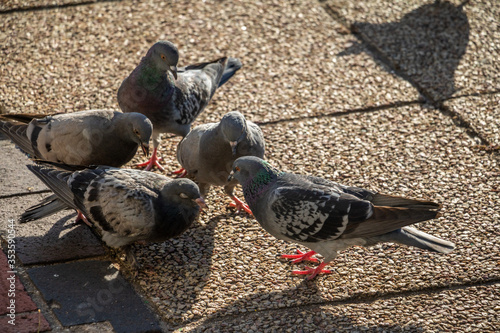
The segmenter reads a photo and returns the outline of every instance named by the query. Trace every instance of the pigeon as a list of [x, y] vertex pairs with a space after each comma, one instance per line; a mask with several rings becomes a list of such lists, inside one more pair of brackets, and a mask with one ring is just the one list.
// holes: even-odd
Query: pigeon
[[30, 170], [52, 190], [55, 195], [28, 209], [20, 218], [21, 223], [45, 217], [63, 209], [72, 208], [83, 212], [90, 224], [96, 227], [105, 243], [111, 247], [123, 247], [133, 268], [139, 267], [130, 245], [135, 242], [160, 242], [180, 235], [193, 223], [202, 208], [206, 207], [197, 185], [189, 179], [172, 179], [162, 175], [134, 169], [123, 169], [105, 166], [98, 166], [75, 171], [69, 166], [53, 164], [27, 165]]
[[170, 133], [184, 137], [190, 130], [191, 124], [207, 105], [217, 89], [231, 78], [242, 65], [238, 58], [224, 57], [213, 61], [191, 65], [177, 69], [179, 54], [177, 48], [173, 43], [166, 41], [159, 41], [150, 48], [139, 64], [122, 83], [117, 93], [118, 103], [123, 112], [139, 112], [147, 116], [152, 122], [154, 126], [153, 135], [153, 152], [151, 158], [146, 162], [138, 165], [150, 170], [154, 165], [164, 172], [163, 167], [158, 163], [157, 150], [160, 143], [160, 133]]
[[305, 253], [299, 251], [294, 255], [283, 255], [284, 258], [296, 259], [292, 263], [304, 261], [319, 261], [312, 255], [319, 253], [325, 258], [315, 269], [307, 267], [305, 271], [292, 271], [297, 274], [309, 275], [307, 279], [312, 279], [321, 273], [331, 273], [323, 268], [337, 256], [337, 252], [352, 246], [370, 246], [382, 242], [393, 242], [441, 253], [449, 253], [455, 248], [454, 244], [407, 226], [415, 223], [436, 218], [441, 205], [431, 202], [411, 199], [376, 193], [362, 188], [345, 186], [322, 178], [285, 172], [278, 170], [267, 162], [257, 157], [241, 157], [235, 161], [229, 178], [236, 178], [243, 187], [244, 197], [260, 225], [276, 238], [301, 244], [313, 250]]
[[190, 131], [178, 145], [177, 154], [177, 159], [184, 169], [186, 174], [193, 177], [198, 183], [202, 196], [206, 195], [211, 185], [224, 186], [224, 190], [234, 202], [233, 206], [239, 211], [242, 209], [251, 214], [249, 207], [233, 194], [234, 188], [239, 182], [235, 179], [228, 183], [228, 176], [231, 171], [233, 162], [238, 158], [244, 156], [255, 156], [263, 159], [265, 150], [265, 142], [261, 129], [254, 123], [246, 120], [244, 116], [237, 110], [224, 115], [219, 123], [210, 123], [197, 126]]
[[32, 158], [48, 161], [74, 165], [105, 165], [117, 167], [124, 165], [133, 158], [139, 146], [143, 149], [144, 154], [148, 155], [149, 143], [153, 130], [151, 121], [145, 116], [139, 113], [125, 113], [108, 110], [90, 110], [71, 113], [64, 113], [41, 117], [34, 114], [11, 114], [1, 115], [0, 128], [18, 147]]

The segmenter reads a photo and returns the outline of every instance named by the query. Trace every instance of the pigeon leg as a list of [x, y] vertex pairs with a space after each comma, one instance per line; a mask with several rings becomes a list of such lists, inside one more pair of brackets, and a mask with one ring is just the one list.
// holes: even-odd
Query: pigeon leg
[[318, 258], [312, 258], [312, 256], [317, 253], [314, 251], [305, 252], [305, 253], [297, 249], [297, 254], [293, 255], [294, 254], [290, 255], [286, 254], [281, 255], [282, 258], [293, 259], [292, 262], [294, 264], [304, 261], [318, 262]]
[[150, 170], [155, 166], [162, 171], [165, 171], [163, 167], [160, 165], [158, 161], [161, 160], [161, 157], [158, 157], [157, 154], [157, 149], [156, 146], [153, 150], [153, 152], [151, 158], [147, 161], [143, 163], [136, 164], [136, 166], [141, 167], [146, 167], [145, 170], [145, 171], [149, 171]]
[[173, 171], [174, 172], [172, 173], [177, 175], [176, 178], [183, 178], [187, 175], [187, 171], [185, 169], [181, 167], [179, 170]]
[[142, 267], [141, 266], [138, 262], [136, 257], [134, 253], [131, 245], [125, 245], [124, 248], [127, 262], [128, 262], [133, 270], [138, 270]]
[[328, 262], [324, 262], [320, 264], [315, 268], [316, 269], [310, 267], [306, 267], [306, 270], [302, 271], [292, 271], [293, 274], [304, 275], [312, 274], [307, 277], [308, 281], [313, 279], [319, 274], [329, 274], [333, 272], [330, 270], [326, 270], [322, 269], [328, 264]]
[[78, 214], [75, 220], [75, 224], [81, 222], [82, 222], [89, 226], [90, 227], [92, 227], [92, 225], [83, 214], [80, 210], [77, 210]]
[[235, 203], [230, 203], [229, 207], [235, 207], [238, 213], [242, 210], [243, 210], [248, 213], [248, 214], [253, 215], [253, 214], [248, 205], [243, 202], [235, 196], [231, 196], [231, 198], [234, 202]]

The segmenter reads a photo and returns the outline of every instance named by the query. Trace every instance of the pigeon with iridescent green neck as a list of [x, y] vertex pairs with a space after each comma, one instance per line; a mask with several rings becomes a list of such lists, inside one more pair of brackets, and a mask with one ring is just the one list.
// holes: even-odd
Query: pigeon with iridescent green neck
[[117, 94], [119, 105], [123, 112], [138, 112], [147, 116], [153, 122], [153, 153], [150, 160], [140, 166], [146, 166], [146, 170], [150, 170], [154, 165], [163, 170], [158, 162], [157, 151], [161, 133], [171, 133], [184, 137], [189, 132], [191, 124], [207, 105], [213, 96], [217, 88], [229, 80], [241, 66], [239, 59], [223, 57], [214, 61], [192, 65], [182, 68], [177, 68], [179, 56], [178, 49], [173, 43], [166, 41], [159, 41], [152, 46], [136, 68], [132, 72], [122, 83]]
[[365, 189], [346, 186], [320, 178], [283, 172], [275, 168], [265, 161], [255, 157], [241, 157], [234, 162], [230, 178], [236, 178], [242, 186], [245, 198], [255, 217], [262, 227], [276, 238], [301, 244], [313, 250], [305, 253], [299, 252], [295, 255], [283, 255], [283, 257], [295, 259], [293, 263], [304, 261], [319, 261], [313, 255], [318, 253], [324, 256], [324, 261], [315, 268], [308, 268], [304, 271], [293, 271], [293, 273], [308, 275], [310, 280], [320, 273], [331, 273], [323, 268], [337, 256], [337, 252], [352, 246], [370, 246], [382, 242], [393, 242], [441, 253], [449, 253], [455, 248], [454, 244], [407, 226], [412, 224], [436, 218], [441, 205], [431, 202], [404, 198], [376, 193]]
[[189, 133], [179, 144], [177, 150], [177, 158], [187, 174], [193, 177], [198, 184], [202, 195], [206, 195], [211, 185], [223, 186], [226, 193], [234, 202], [231, 206], [236, 207], [237, 211], [244, 210], [251, 215], [251, 211], [247, 205], [234, 195], [233, 190], [238, 183], [236, 179], [228, 181], [228, 176], [231, 171], [233, 162], [238, 158], [244, 156], [255, 156], [263, 159], [265, 150], [265, 142], [261, 129], [251, 121], [247, 121], [239, 111], [233, 111], [224, 115], [220, 122], [204, 124], [195, 127]]

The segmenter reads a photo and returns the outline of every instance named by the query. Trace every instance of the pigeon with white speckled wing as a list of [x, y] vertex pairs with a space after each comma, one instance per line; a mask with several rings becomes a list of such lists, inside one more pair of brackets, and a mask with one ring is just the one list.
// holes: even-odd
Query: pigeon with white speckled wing
[[393, 242], [441, 253], [450, 253], [454, 248], [454, 244], [406, 226], [438, 217], [439, 205], [431, 202], [415, 200], [376, 193], [360, 188], [344, 186], [321, 178], [294, 174], [280, 171], [261, 159], [254, 157], [241, 157], [234, 162], [230, 178], [236, 178], [243, 187], [244, 196], [254, 215], [263, 228], [277, 238], [301, 244], [313, 250], [305, 253], [298, 251], [298, 255], [284, 255], [285, 258], [293, 258], [295, 263], [302, 261], [318, 261], [311, 256], [318, 253], [324, 256], [324, 261], [314, 269], [309, 267], [304, 271], [293, 271], [297, 274], [309, 274], [309, 280], [321, 273], [331, 273], [323, 268], [337, 256], [337, 252], [354, 245], [368, 246], [383, 242]]
[[20, 223], [44, 217], [66, 208], [73, 208], [80, 211], [86, 216], [88, 223], [96, 227], [101, 234], [104, 242], [110, 247], [125, 247], [127, 258], [134, 267], [138, 267], [137, 262], [129, 245], [135, 242], [160, 242], [180, 235], [188, 228], [199, 214], [201, 208], [206, 207], [196, 184], [188, 179], [173, 179], [150, 172], [131, 169], [121, 169], [102, 166], [75, 171], [69, 166], [59, 165], [55, 168], [42, 165], [28, 165], [29, 169], [53, 191], [55, 195], [28, 209], [21, 217]]
[[159, 41], [152, 46], [136, 68], [121, 84], [117, 96], [120, 107], [124, 112], [139, 112], [147, 116], [152, 122], [154, 127], [153, 136], [153, 153], [150, 160], [139, 166], [146, 166], [146, 170], [150, 170], [154, 165], [163, 170], [158, 162], [157, 151], [161, 133], [172, 133], [183, 137], [189, 132], [191, 124], [207, 105], [213, 96], [217, 88], [229, 80], [241, 66], [241, 62], [235, 58], [221, 58], [217, 60], [188, 66], [183, 68], [177, 68], [179, 56], [177, 48], [173, 43], [166, 41]]
[[124, 165], [134, 157], [139, 146], [143, 149], [144, 154], [148, 155], [149, 143], [153, 130], [153, 125], [147, 117], [139, 113], [125, 113], [109, 110], [90, 110], [84, 111], [43, 116], [36, 114], [5, 114], [0, 116], [0, 130], [6, 134], [18, 147], [32, 158], [53, 162], [75, 165], [87, 166], [92, 165], [106, 165], [118, 167]]
[[248, 206], [233, 194], [234, 187], [238, 184], [237, 180], [228, 181], [228, 176], [231, 171], [233, 162], [238, 158], [244, 156], [255, 156], [263, 159], [265, 150], [265, 142], [261, 129], [254, 123], [246, 120], [238, 110], [225, 114], [219, 123], [202, 124], [196, 127], [179, 143], [177, 151], [177, 158], [187, 174], [194, 177], [199, 185], [202, 196], [206, 195], [211, 185], [224, 186], [224, 190], [234, 202], [234, 206], [238, 211], [242, 209], [251, 215], [251, 211]]

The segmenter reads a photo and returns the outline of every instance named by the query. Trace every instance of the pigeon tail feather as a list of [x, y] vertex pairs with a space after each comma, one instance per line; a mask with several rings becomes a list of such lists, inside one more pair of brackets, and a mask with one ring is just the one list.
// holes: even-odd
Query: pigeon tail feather
[[341, 238], [367, 238], [376, 236], [399, 229], [405, 226], [439, 217], [439, 213], [434, 206], [432, 210], [427, 209], [415, 208], [394, 207], [374, 206], [372, 216], [361, 223], [353, 223], [348, 225]]
[[57, 195], [60, 201], [64, 203], [68, 207], [79, 209], [75, 205], [75, 197], [67, 183], [68, 179], [72, 176], [72, 172], [48, 168], [44, 166], [40, 165], [27, 165], [28, 169], [32, 172], [46, 185]]
[[31, 142], [27, 136], [27, 131], [28, 125], [24, 124], [15, 124], [5, 121], [0, 121], [0, 130], [7, 135], [22, 152], [28, 155], [32, 158], [36, 158], [38, 156], [37, 153], [33, 147]]
[[228, 81], [242, 66], [242, 64], [240, 60], [236, 58], [228, 57], [225, 68], [219, 83], [218, 87], [220, 87]]
[[[29, 124], [33, 119], [41, 119], [46, 117], [47, 115], [42, 114], [30, 113], [16, 114], [12, 113], [10, 114], [4, 114], [0, 115], [0, 119], [11, 120], [23, 123], [25, 124]], [[60, 113], [55, 113], [57, 114], [52, 114], [52, 116], [58, 114]]]
[[380, 242], [395, 242], [397, 243], [415, 247], [426, 250], [446, 254], [451, 252], [455, 248], [455, 244], [445, 240], [436, 237], [411, 227], [406, 227], [372, 238], [375, 243]]
[[430, 201], [425, 201], [410, 199], [396, 196], [381, 194], [378, 193], [373, 195], [373, 197], [370, 201], [373, 205], [378, 206], [400, 207], [405, 208], [421, 209], [425, 209], [429, 210], [441, 208], [441, 205]]
[[67, 205], [58, 199], [56, 195], [51, 195], [46, 198], [38, 204], [31, 207], [26, 210], [21, 216], [19, 220], [20, 223], [24, 223], [40, 219], [54, 214], [64, 209], [68, 209]]

